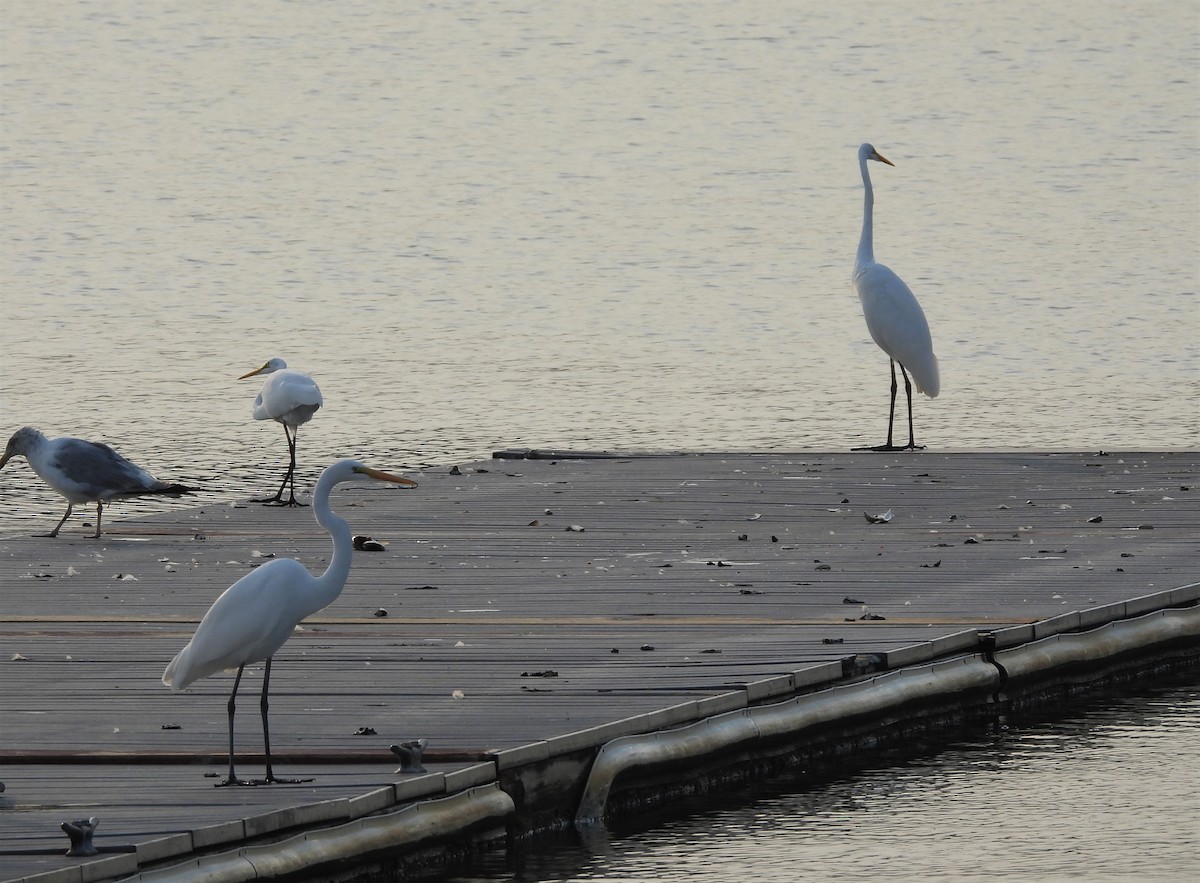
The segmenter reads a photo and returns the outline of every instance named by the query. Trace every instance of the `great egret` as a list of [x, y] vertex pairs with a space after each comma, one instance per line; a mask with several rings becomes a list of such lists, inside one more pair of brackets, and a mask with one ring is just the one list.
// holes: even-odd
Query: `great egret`
[[50, 439], [33, 427], [23, 427], [15, 432], [8, 442], [0, 463], [0, 469], [14, 456], [24, 456], [34, 471], [54, 490], [67, 500], [67, 509], [61, 520], [47, 536], [55, 537], [72, 512], [74, 503], [95, 502], [97, 507], [96, 527], [92, 538], [100, 537], [103, 502], [145, 495], [180, 496], [193, 490], [180, 484], [163, 482], [125, 458], [108, 445], [70, 437]]
[[[875, 261], [873, 253], [873, 190], [866, 162], [872, 160], [895, 166], [867, 142], [859, 147], [858, 158], [865, 192], [863, 225], [854, 268], [853, 283], [861, 302], [868, 329], [874, 341], [889, 355], [891, 371], [891, 398], [887, 441], [883, 445], [855, 450], [889, 451], [922, 448], [915, 444], [912, 415], [912, 388], [909, 371], [919, 391], [932, 398], [938, 395], [940, 388], [939, 367], [933, 348], [928, 323], [920, 305], [908, 286], [888, 267]], [[898, 361], [904, 379], [908, 408], [909, 441], [906, 446], [893, 445], [893, 426], [897, 385], [895, 366]]]
[[[366, 467], [356, 460], [341, 460], [326, 468], [318, 479], [312, 503], [315, 520], [332, 535], [333, 556], [323, 575], [315, 578], [302, 563], [294, 559], [273, 559], [240, 579], [222, 593], [206, 613], [188, 644], [168, 664], [161, 681], [178, 692], [197, 680], [220, 671], [236, 668], [237, 672], [227, 707], [229, 732], [229, 774], [223, 785], [260, 784], [295, 781], [275, 778], [272, 769], [268, 722], [268, 695], [272, 656], [289, 639], [298, 623], [332, 603], [341, 594], [350, 570], [352, 554], [351, 530], [346, 521], [330, 510], [330, 493], [335, 486], [345, 481], [374, 479], [414, 487], [415, 481]], [[234, 768], [234, 727], [235, 699], [245, 665], [265, 661], [260, 707], [262, 720], [266, 773], [265, 780], [238, 780]]]
[[[294, 475], [296, 464], [296, 436], [300, 425], [309, 421], [324, 402], [316, 382], [307, 374], [289, 368], [282, 358], [272, 358], [261, 367], [238, 378], [243, 379], [259, 375], [268, 375], [255, 401], [252, 413], [255, 420], [273, 420], [283, 425], [289, 448], [289, 465], [280, 488], [274, 496], [255, 501], [273, 505], [303, 506], [294, 495]], [[290, 490], [288, 500], [282, 499], [285, 486]]]

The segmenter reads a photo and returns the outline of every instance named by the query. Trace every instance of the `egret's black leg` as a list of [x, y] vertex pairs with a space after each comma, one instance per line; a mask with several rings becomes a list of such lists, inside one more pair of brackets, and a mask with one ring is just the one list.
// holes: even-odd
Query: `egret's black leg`
[[290, 469], [284, 477], [280, 487], [274, 495], [266, 498], [258, 498], [252, 501], [270, 505], [285, 505], [283, 498], [283, 490], [288, 484], [291, 474]]
[[94, 538], [99, 538], [101, 534], [101, 525], [103, 506], [102, 501], [97, 500], [97, 516], [95, 533], [91, 536]]
[[915, 441], [913, 428], [912, 405], [912, 387], [910, 379], [903, 365], [901, 365], [901, 371], [904, 378], [908, 409], [908, 416], [909, 438], [907, 448], [911, 450], [921, 449], [925, 446], [916, 446]]
[[890, 393], [889, 422], [887, 438], [885, 445], [883, 447], [884, 450], [894, 450], [893, 441], [893, 431], [895, 403], [898, 389], [895, 371], [895, 359], [890, 359], [891, 382]]
[[270, 745], [268, 715], [268, 695], [270, 675], [272, 660], [268, 657], [265, 666], [262, 692], [260, 704], [263, 732], [265, 764], [265, 778], [256, 784], [294, 784], [311, 781], [313, 779], [284, 779], [275, 777], [273, 773]]
[[[295, 498], [294, 487], [294, 477], [296, 465], [296, 446], [298, 435], [298, 427], [294, 427], [288, 435], [290, 464], [288, 472], [289, 498], [284, 505], [293, 506], [302, 506], [307, 505], [302, 503]], [[287, 433], [288, 427], [285, 423], [285, 433]]]
[[267, 658], [265, 665], [260, 703], [260, 711], [262, 723], [264, 748], [266, 783], [274, 781], [270, 748], [269, 725], [269, 706], [268, 699], [270, 675], [272, 660]]
[[69, 502], [64, 516], [52, 531], [44, 536], [49, 538], [53, 538], [57, 536], [61, 528], [73, 511], [73, 504]]
[[[285, 422], [284, 428], [289, 450], [289, 465], [279, 489], [274, 496], [253, 500], [267, 505], [288, 506], [301, 506], [308, 505], [296, 500], [294, 493], [294, 476], [296, 460], [295, 451], [295, 435]], [[285, 500], [283, 496], [284, 490], [290, 487], [289, 499]]]
[[[883, 445], [854, 448], [853, 451], [867, 451], [882, 452], [902, 450], [893, 445], [893, 431], [895, 404], [898, 388], [895, 370], [895, 359], [890, 359], [891, 380], [889, 414], [889, 420], [887, 440]], [[906, 389], [910, 389], [908, 377], [905, 372]], [[911, 431], [911, 392], [909, 397], [910, 411], [910, 433]], [[902, 373], [905, 370], [901, 366]]]
[[229, 750], [228, 759], [229, 763], [227, 780], [215, 784], [219, 786], [244, 785], [252, 783], [238, 779], [235, 774], [234, 763], [234, 723], [236, 695], [244, 669], [244, 663], [238, 670], [227, 706], [228, 720], [228, 736]]

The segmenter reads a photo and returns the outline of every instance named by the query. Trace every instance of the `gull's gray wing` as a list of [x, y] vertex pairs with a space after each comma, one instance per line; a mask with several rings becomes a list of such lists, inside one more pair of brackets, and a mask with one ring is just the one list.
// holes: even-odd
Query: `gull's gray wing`
[[144, 469], [131, 462], [106, 444], [71, 438], [57, 440], [51, 465], [73, 484], [79, 493], [91, 499], [107, 499], [161, 490], [165, 485]]

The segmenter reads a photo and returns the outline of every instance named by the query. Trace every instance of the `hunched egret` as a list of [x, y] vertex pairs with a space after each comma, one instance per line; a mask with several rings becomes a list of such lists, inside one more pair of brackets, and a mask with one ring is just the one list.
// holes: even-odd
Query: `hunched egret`
[[149, 495], [180, 496], [193, 490], [181, 484], [160, 481], [147, 471], [128, 460], [108, 445], [70, 437], [49, 438], [33, 427], [23, 427], [15, 432], [8, 442], [0, 462], [0, 469], [14, 456], [24, 456], [31, 467], [49, 486], [67, 500], [67, 509], [61, 520], [46, 537], [55, 537], [72, 512], [74, 503], [96, 503], [97, 513], [94, 538], [100, 537], [103, 506], [106, 501]]
[[[289, 449], [289, 466], [279, 489], [274, 496], [254, 501], [271, 505], [301, 506], [305, 505], [296, 499], [294, 491], [294, 475], [296, 464], [296, 437], [299, 426], [309, 421], [324, 401], [316, 383], [308, 374], [289, 368], [284, 360], [276, 357], [269, 360], [261, 367], [238, 378], [243, 379], [259, 375], [268, 375], [255, 401], [252, 413], [255, 420], [274, 420], [283, 426]], [[289, 489], [289, 496], [285, 501], [283, 493], [285, 487]]]
[[[367, 467], [356, 460], [339, 460], [324, 470], [317, 481], [312, 503], [315, 520], [332, 535], [333, 556], [323, 575], [315, 577], [296, 559], [274, 559], [242, 577], [222, 593], [207, 611], [188, 644], [168, 664], [161, 682], [177, 691], [211, 674], [234, 668], [238, 669], [227, 706], [229, 735], [229, 771], [223, 785], [285, 783], [298, 781], [277, 778], [273, 775], [268, 722], [268, 695], [272, 658], [301, 621], [332, 603], [342, 592], [350, 571], [352, 551], [351, 529], [346, 521], [330, 510], [330, 493], [335, 486], [346, 481], [380, 480], [406, 486], [417, 486], [415, 481]], [[234, 766], [234, 720], [236, 695], [246, 664], [265, 662], [260, 704], [265, 758], [265, 779], [244, 781], [236, 778]]]
[[[871, 160], [895, 166], [868, 142], [859, 147], [858, 158], [865, 192], [863, 223], [853, 274], [853, 285], [860, 299], [868, 329], [873, 339], [889, 356], [891, 371], [891, 396], [887, 442], [882, 445], [854, 450], [890, 451], [923, 448], [915, 444], [912, 414], [912, 383], [909, 378], [910, 371], [918, 390], [932, 398], [938, 395], [940, 388], [939, 366], [932, 344], [929, 326], [920, 304], [904, 281], [888, 267], [875, 261], [873, 253], [873, 190], [866, 162]], [[903, 375], [908, 407], [909, 440], [906, 446], [893, 445], [893, 426], [897, 385], [895, 366], [898, 361]]]

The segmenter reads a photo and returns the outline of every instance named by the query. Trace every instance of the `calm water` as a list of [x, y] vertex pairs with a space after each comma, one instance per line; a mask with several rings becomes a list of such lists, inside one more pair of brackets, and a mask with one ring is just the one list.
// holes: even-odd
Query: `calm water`
[[[843, 3], [835, 2], [378, 3], [367, 0], [172, 4], [48, 0], [6, 4], [0, 38], [0, 266], [0, 437], [23, 425], [108, 441], [164, 478], [204, 484], [203, 502], [272, 490], [285, 449], [280, 429], [248, 418], [257, 383], [233, 379], [276, 354], [319, 379], [327, 405], [300, 434], [301, 475], [310, 480], [334, 456], [357, 455], [388, 468], [453, 462], [509, 446], [739, 450], [843, 449], [884, 437], [887, 361], [871, 342], [848, 282], [863, 210], [855, 148], [870, 139], [897, 167], [876, 167], [876, 254], [908, 280], [927, 312], [942, 367], [942, 397], [917, 403], [918, 439], [936, 448], [1191, 449], [1199, 436], [1200, 125], [1195, 4], [1184, 2]], [[774, 840], [747, 876], [781, 874], [815, 842], [841, 867], [867, 867], [896, 846], [882, 830], [839, 853], [848, 840], [812, 829]], [[0, 472], [0, 530], [44, 529], [63, 507], [20, 460]], [[964, 790], [986, 792], [1015, 765], [982, 761], [959, 772]], [[1167, 795], [1177, 769], [1166, 763], [1132, 771], [1125, 786]], [[927, 805], [951, 786], [916, 787], [904, 769], [878, 786]], [[942, 860], [948, 843], [928, 833], [904, 844], [912, 862]], [[710, 818], [690, 860], [701, 863], [727, 829]], [[769, 821], [747, 824], [776, 832], [797, 814], [779, 803]], [[995, 834], [989, 812], [962, 840], [969, 844]], [[1050, 830], [1058, 811], [1042, 805], [1031, 827]], [[1176, 851], [1165, 837], [1155, 859], [1165, 870]], [[113, 518], [154, 504], [114, 505]], [[999, 839], [993, 850], [1007, 857], [1018, 844]], [[652, 855], [652, 837], [631, 850]]]
[[545, 881], [758, 881], [780, 883], [802, 880], [1090, 880], [1184, 881], [1194, 879], [1200, 822], [1200, 683], [1196, 671], [1159, 690], [1115, 696], [1065, 708], [1058, 720], [1036, 722], [1013, 720], [1005, 733], [977, 734], [936, 751], [931, 745], [878, 758], [878, 764], [805, 784], [782, 779], [718, 797], [694, 801], [681, 813], [641, 821], [639, 827], [562, 839], [507, 858], [492, 856], [471, 873], [444, 879], [458, 883], [541, 883]]
[[[223, 498], [258, 492], [273, 479], [285, 445], [280, 428], [248, 419], [257, 382], [233, 379], [276, 354], [319, 379], [327, 406], [301, 434], [301, 461], [309, 478], [336, 455], [355, 454], [392, 466], [450, 462], [505, 446], [697, 449], [838, 449], [882, 440], [886, 427], [887, 361], [869, 339], [849, 279], [862, 216], [856, 145], [870, 139], [897, 167], [876, 166], [876, 254], [906, 278], [924, 304], [943, 369], [942, 397], [918, 402], [918, 438], [938, 449], [992, 447], [1060, 449], [1192, 448], [1200, 437], [1198, 255], [1200, 189], [1194, 5], [1185, 2], [940, 4], [903, 0], [885, 4], [721, 2], [493, 3], [270, 2], [184, 4], [52, 0], [7, 5], [0, 35], [3, 285], [0, 434], [22, 425], [106, 440], [163, 476], [198, 481]], [[5, 523], [61, 510], [20, 463], [0, 481]]]

